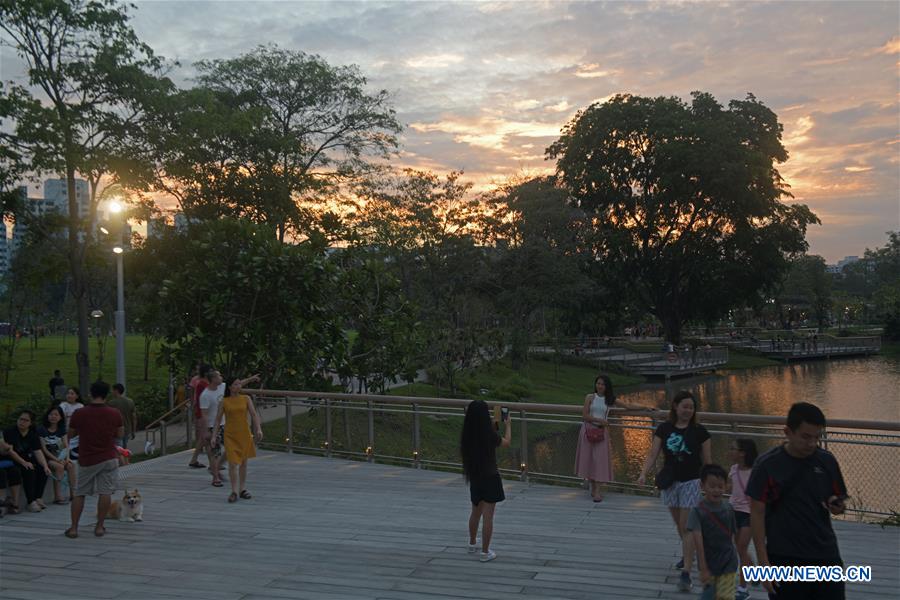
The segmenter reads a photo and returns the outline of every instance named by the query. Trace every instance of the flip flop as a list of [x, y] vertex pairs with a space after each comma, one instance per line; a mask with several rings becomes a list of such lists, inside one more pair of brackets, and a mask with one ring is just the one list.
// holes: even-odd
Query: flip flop
[[95, 527], [94, 531], [94, 535], [97, 537], [102, 537], [104, 536], [106, 532], [105, 527]]
[[64, 534], [67, 538], [74, 539], [78, 537], [78, 533], [71, 528], [68, 528], [64, 533]]
[[53, 504], [60, 505], [64, 505], [68, 504], [68, 501], [66, 500], [55, 500], [54, 499]]
[[215, 487], [222, 487], [223, 485], [224, 484], [220, 481], [216, 480], [214, 482], [213, 480], [211, 485]]
[[250, 493], [246, 490], [244, 490], [240, 492], [240, 498], [245, 499], [251, 499], [252, 497]]
[[237, 502], [238, 496], [233, 492], [228, 496], [228, 501], [229, 503], [233, 503]]
[[206, 465], [203, 464], [198, 462], [193, 462], [195, 463], [189, 463], [188, 467], [195, 468], [206, 468]]

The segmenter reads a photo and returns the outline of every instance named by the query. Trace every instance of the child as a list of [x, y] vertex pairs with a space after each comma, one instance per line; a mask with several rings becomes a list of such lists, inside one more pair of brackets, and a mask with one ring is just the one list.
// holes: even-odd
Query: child
[[[754, 441], [750, 439], [737, 439], [731, 449], [733, 463], [728, 475], [728, 485], [731, 496], [730, 501], [734, 511], [737, 530], [735, 539], [741, 567], [753, 564], [748, 551], [751, 534], [750, 523], [750, 501], [746, 494], [746, 488], [753, 466], [758, 454]], [[735, 600], [748, 600], [749, 596], [742, 570], [739, 573], [740, 580]]]
[[496, 558], [496, 553], [489, 548], [493, 530], [493, 516], [496, 502], [502, 502], [505, 498], [496, 460], [496, 450], [498, 446], [509, 447], [511, 439], [511, 426], [507, 412], [504, 417], [505, 431], [502, 439], [498, 434], [486, 403], [481, 400], [474, 400], [467, 406], [462, 430], [460, 448], [464, 476], [470, 487], [471, 513], [469, 519], [469, 554], [477, 552], [477, 534], [479, 521], [482, 521], [482, 550], [479, 557], [480, 562], [487, 562]]
[[687, 530], [693, 535], [699, 563], [701, 580], [704, 586], [701, 600], [735, 600], [738, 564], [737, 555], [732, 539], [736, 529], [734, 513], [730, 505], [722, 501], [728, 473], [720, 466], [713, 463], [702, 466], [700, 474], [701, 486], [704, 497], [696, 507], [692, 509], [688, 517]]

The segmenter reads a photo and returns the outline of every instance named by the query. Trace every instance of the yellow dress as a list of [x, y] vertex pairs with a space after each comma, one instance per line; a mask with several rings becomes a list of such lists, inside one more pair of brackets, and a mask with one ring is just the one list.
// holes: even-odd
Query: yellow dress
[[256, 457], [255, 447], [248, 420], [249, 397], [244, 395], [224, 397], [222, 401], [225, 420], [224, 433], [225, 454], [227, 459], [230, 463], [238, 465], [249, 458]]

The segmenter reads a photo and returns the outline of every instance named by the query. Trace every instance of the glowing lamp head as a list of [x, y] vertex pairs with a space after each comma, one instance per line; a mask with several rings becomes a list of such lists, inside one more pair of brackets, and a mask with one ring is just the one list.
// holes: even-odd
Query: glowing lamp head
[[113, 248], [113, 252], [116, 254], [122, 254], [124, 250], [123, 249], [122, 247], [118, 246], [117, 246]]

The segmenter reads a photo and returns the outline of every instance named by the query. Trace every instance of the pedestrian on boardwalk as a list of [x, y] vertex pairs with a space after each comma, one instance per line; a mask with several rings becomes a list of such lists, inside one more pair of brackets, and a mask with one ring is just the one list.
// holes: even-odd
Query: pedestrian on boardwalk
[[[218, 409], [225, 393], [225, 387], [220, 373], [214, 369], [208, 373], [209, 384], [200, 395], [199, 408], [201, 416], [208, 423], [208, 435], [210, 440], [208, 456], [210, 464], [209, 469], [212, 476], [211, 486], [218, 487], [223, 487], [220, 472], [224, 442], [224, 426], [220, 425], [217, 427], [215, 423], [218, 413]], [[217, 444], [213, 444], [212, 440], [216, 440]]]
[[127, 449], [128, 440], [135, 438], [135, 431], [137, 424], [137, 418], [135, 406], [133, 400], [124, 395], [125, 391], [124, 384], [117, 383], [112, 386], [112, 395], [108, 400], [107, 405], [117, 409], [122, 414], [125, 431], [124, 436], [117, 442], [122, 448]]
[[469, 533], [469, 542], [468, 551], [473, 554], [478, 551], [477, 533], [480, 520], [482, 525], [481, 551], [478, 560], [485, 562], [495, 559], [497, 555], [490, 547], [493, 531], [493, 519], [496, 503], [504, 501], [505, 497], [496, 459], [496, 447], [509, 447], [511, 440], [511, 426], [508, 411], [503, 411], [504, 433], [502, 438], [498, 433], [499, 424], [492, 420], [487, 404], [481, 400], [474, 400], [467, 406], [461, 435], [460, 448], [464, 477], [470, 488], [470, 499], [472, 506], [468, 523]]
[[734, 513], [729, 503], [723, 501], [726, 484], [727, 474], [721, 466], [714, 464], [706, 464], [701, 468], [700, 477], [704, 497], [690, 512], [687, 523], [687, 529], [693, 537], [697, 552], [701, 581], [704, 587], [700, 600], [735, 600], [738, 564], [737, 553], [732, 539], [737, 530]]
[[[224, 435], [225, 455], [228, 462], [229, 479], [232, 491], [228, 498], [229, 503], [237, 502], [238, 497], [250, 500], [251, 494], [246, 490], [247, 460], [256, 456], [254, 438], [248, 420], [252, 423], [256, 444], [263, 439], [260, 417], [251, 398], [240, 393], [245, 384], [259, 380], [259, 376], [255, 375], [243, 380], [234, 377], [225, 389], [225, 396], [218, 408], [212, 431], [217, 431], [224, 419]], [[215, 436], [212, 440], [213, 447], [221, 443]]]
[[[728, 477], [728, 482], [727, 486], [730, 493], [730, 502], [734, 511], [737, 530], [735, 539], [741, 566], [747, 566], [752, 564], [749, 552], [749, 543], [751, 538], [750, 519], [750, 500], [746, 493], [746, 487], [752, 471], [752, 467], [758, 455], [756, 444], [752, 439], [737, 439], [732, 446], [731, 451], [733, 462]], [[742, 569], [739, 573], [739, 583], [736, 593], [735, 600], [748, 600], [750, 596], [746, 584]]]
[[64, 532], [67, 538], [78, 538], [78, 528], [85, 501], [86, 495], [98, 495], [97, 514], [97, 522], [94, 528], [94, 536], [101, 537], [106, 533], [104, 522], [117, 484], [119, 463], [116, 441], [124, 436], [124, 427], [121, 415], [117, 409], [107, 406], [106, 401], [110, 391], [109, 383], [98, 381], [91, 385], [91, 400], [88, 405], [74, 414], [70, 424], [70, 433], [76, 433], [80, 438], [78, 479], [75, 497], [71, 505], [71, 527]]
[[618, 408], [629, 410], [651, 410], [643, 405], [625, 403], [617, 399], [610, 378], [606, 375], [601, 374], [594, 379], [594, 392], [585, 395], [582, 414], [583, 422], [578, 435], [575, 463], [576, 476], [589, 481], [590, 495], [595, 503], [603, 501], [602, 484], [614, 480], [610, 449], [609, 414], [611, 409]]
[[198, 461], [200, 454], [208, 448], [210, 441], [208, 437], [208, 426], [206, 420], [202, 418], [199, 406], [199, 400], [200, 396], [209, 383], [207, 378], [208, 374], [212, 367], [206, 364], [201, 364], [196, 367], [197, 372], [192, 378], [190, 382], [190, 387], [192, 392], [191, 403], [192, 401], [191, 410], [194, 420], [194, 425], [196, 441], [195, 447], [188, 466], [194, 468], [206, 468], [203, 464]]
[[697, 422], [695, 400], [690, 391], [680, 391], [674, 395], [667, 421], [658, 426], [654, 433], [651, 448], [637, 482], [644, 486], [649, 471], [655, 464], [661, 450], [664, 454], [664, 465], [656, 478], [656, 485], [660, 490], [664, 505], [668, 507], [682, 542], [682, 559], [675, 565], [682, 570], [677, 588], [681, 591], [690, 591], [692, 584], [690, 573], [694, 556], [693, 537], [686, 530], [687, 520], [690, 510], [700, 501], [700, 470], [703, 464], [711, 463], [710, 433]]
[[[786, 442], [761, 455], [754, 465], [747, 487], [747, 494], [751, 499], [751, 531], [760, 566], [843, 566], [836, 536], [831, 524], [831, 515], [841, 515], [845, 509], [847, 490], [838, 462], [832, 454], [818, 446], [826, 425], [825, 416], [817, 406], [804, 402], [791, 405], [784, 430]], [[772, 600], [812, 599], [821, 600], [844, 600], [845, 586], [843, 581], [799, 582], [763, 582]]]
[[13, 502], [9, 512], [18, 512], [19, 493], [23, 486], [28, 512], [39, 512], [46, 507], [38, 494], [38, 489], [43, 490], [41, 483], [42, 478], [46, 479], [51, 473], [41, 449], [41, 444], [35, 428], [35, 416], [33, 412], [27, 409], [20, 412], [17, 418], [16, 425], [3, 430], [2, 434], [5, 442], [11, 446], [9, 455], [14, 463], [14, 468], [10, 473], [9, 485]]

